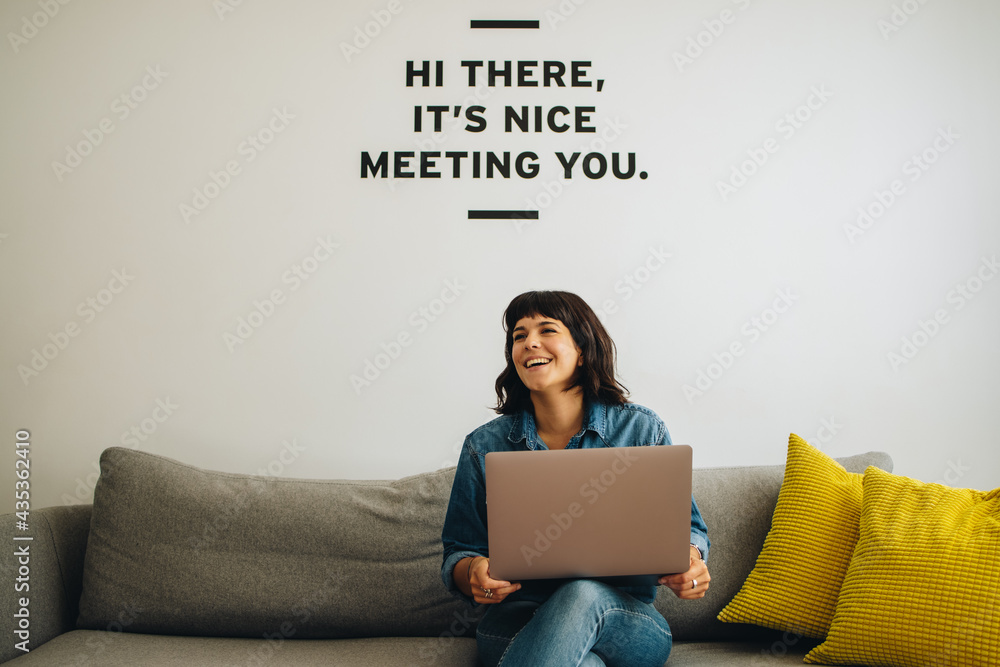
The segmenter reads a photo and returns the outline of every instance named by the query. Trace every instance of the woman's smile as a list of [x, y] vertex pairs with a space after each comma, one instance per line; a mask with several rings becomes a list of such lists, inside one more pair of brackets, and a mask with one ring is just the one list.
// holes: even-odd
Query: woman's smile
[[522, 381], [529, 390], [535, 392], [550, 390], [565, 390], [574, 384], [578, 367], [582, 364], [581, 352], [565, 324], [553, 318], [535, 316], [520, 318], [512, 332], [512, 360]]

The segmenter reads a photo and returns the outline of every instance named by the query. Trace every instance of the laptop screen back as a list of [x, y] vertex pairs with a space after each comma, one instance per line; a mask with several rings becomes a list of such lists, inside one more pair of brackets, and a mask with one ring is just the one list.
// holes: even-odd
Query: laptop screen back
[[546, 578], [648, 575], [647, 584], [664, 574], [686, 571], [689, 567], [692, 449], [683, 445], [487, 453], [485, 460], [490, 567], [491, 577], [511, 581]]

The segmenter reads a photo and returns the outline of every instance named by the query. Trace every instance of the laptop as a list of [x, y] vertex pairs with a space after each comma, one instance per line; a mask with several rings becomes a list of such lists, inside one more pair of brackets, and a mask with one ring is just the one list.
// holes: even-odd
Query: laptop
[[690, 549], [692, 453], [690, 445], [669, 445], [487, 453], [485, 461], [490, 572], [494, 578], [510, 581], [549, 578], [609, 578], [618, 585], [651, 585], [662, 575], [686, 571], [689, 567]]

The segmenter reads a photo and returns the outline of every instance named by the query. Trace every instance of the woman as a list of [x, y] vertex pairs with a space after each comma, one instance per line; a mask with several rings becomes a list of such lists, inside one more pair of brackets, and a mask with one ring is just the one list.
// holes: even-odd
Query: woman
[[[627, 401], [624, 388], [615, 377], [615, 346], [595, 314], [581, 298], [565, 291], [526, 292], [514, 298], [504, 313], [507, 366], [496, 380], [498, 418], [473, 431], [464, 441], [442, 535], [444, 550], [442, 578], [450, 591], [476, 603], [490, 605], [477, 628], [478, 655], [487, 666], [597, 665], [662, 666], [673, 645], [668, 624], [653, 605], [656, 586], [617, 587], [595, 580], [543, 580], [511, 582], [491, 578], [489, 567], [484, 475], [485, 453], [503, 451], [671, 444], [664, 423], [651, 410]], [[703, 598], [711, 580], [705, 562], [709, 545], [706, 526], [692, 497], [691, 547], [690, 570], [658, 579], [682, 599]]]

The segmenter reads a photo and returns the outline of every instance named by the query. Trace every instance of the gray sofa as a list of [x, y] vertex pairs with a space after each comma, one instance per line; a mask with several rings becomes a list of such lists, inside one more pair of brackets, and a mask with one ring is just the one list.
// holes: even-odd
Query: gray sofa
[[[93, 505], [50, 507], [30, 513], [30, 541], [13, 542], [14, 515], [3, 517], [6, 544], [30, 544], [29, 592], [3, 596], [4, 642], [0, 647], [0, 659], [15, 666], [90, 665], [276, 665], [471, 666], [477, 664], [474, 632], [480, 610], [450, 595], [440, 582], [440, 533], [455, 469], [449, 468], [392, 481], [301, 480], [240, 475], [204, 470], [152, 454], [116, 447], [104, 451]], [[655, 603], [671, 624], [675, 644], [668, 665], [796, 665], [817, 641], [746, 625], [720, 623], [716, 617], [750, 573], [767, 533], [783, 475], [783, 466], [695, 469], [692, 488], [710, 530], [712, 587], [704, 600], [682, 602], [662, 588]], [[838, 459], [849, 471], [862, 472], [869, 464], [891, 471], [889, 455], [876, 452]], [[20, 595], [28, 597], [30, 653], [15, 648]], [[8, 555], [0, 565], [8, 586], [17, 575], [18, 563]]]

